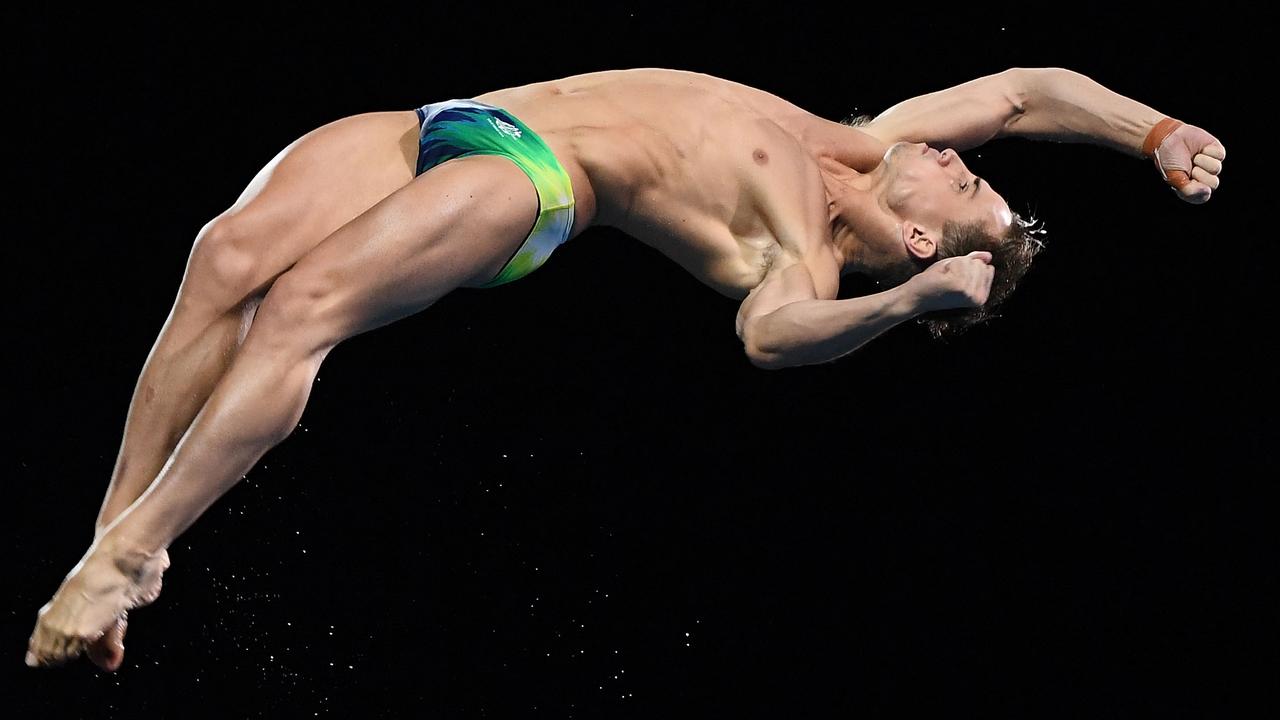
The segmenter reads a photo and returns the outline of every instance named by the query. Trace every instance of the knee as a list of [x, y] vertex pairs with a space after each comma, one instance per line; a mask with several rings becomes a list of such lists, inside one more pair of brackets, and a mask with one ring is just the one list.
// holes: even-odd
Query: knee
[[291, 270], [280, 275], [271, 286], [257, 311], [253, 326], [259, 340], [272, 346], [275, 353], [287, 349], [304, 353], [330, 348], [341, 339], [337, 327], [337, 318], [341, 311], [340, 287], [337, 279], [321, 274], [299, 272]]
[[238, 215], [222, 215], [206, 224], [198, 234], [191, 252], [179, 299], [184, 305], [201, 307], [219, 313], [230, 310], [251, 295], [261, 280], [258, 276], [261, 264], [259, 247], [265, 244], [252, 229], [251, 223]]

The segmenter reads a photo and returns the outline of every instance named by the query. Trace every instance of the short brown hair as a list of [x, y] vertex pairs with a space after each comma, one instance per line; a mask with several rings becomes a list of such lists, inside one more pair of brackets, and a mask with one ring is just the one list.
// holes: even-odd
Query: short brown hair
[[859, 127], [864, 126], [871, 122], [874, 118], [870, 115], [864, 114], [850, 114], [840, 121], [839, 123], [853, 127]]
[[1011, 293], [1028, 270], [1032, 260], [1044, 247], [1043, 240], [1036, 236], [1045, 234], [1043, 228], [1035, 229], [1036, 220], [1024, 220], [1018, 213], [1013, 213], [1013, 223], [999, 237], [988, 233], [981, 223], [944, 222], [942, 235], [936, 254], [936, 261], [952, 257], [964, 256], [974, 251], [984, 250], [992, 253], [992, 264], [995, 270], [988, 298], [983, 305], [972, 308], [959, 308], [925, 313], [917, 318], [918, 323], [925, 325], [934, 339], [945, 340], [998, 316], [998, 308]]

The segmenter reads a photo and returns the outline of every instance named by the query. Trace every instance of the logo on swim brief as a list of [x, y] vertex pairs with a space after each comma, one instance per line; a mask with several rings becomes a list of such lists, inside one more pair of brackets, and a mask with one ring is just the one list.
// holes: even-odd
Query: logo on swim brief
[[518, 139], [522, 136], [522, 131], [517, 127], [500, 119], [490, 117], [489, 120], [491, 124], [498, 132], [512, 137]]

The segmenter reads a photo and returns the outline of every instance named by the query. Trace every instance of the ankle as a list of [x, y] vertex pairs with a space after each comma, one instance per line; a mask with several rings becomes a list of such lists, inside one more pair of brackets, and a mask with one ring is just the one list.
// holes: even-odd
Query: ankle
[[122, 578], [132, 585], [147, 585], [152, 579], [157, 579], [170, 565], [166, 550], [162, 548], [155, 552], [146, 552], [136, 549], [100, 549], [97, 560], [104, 571]]
[[167, 548], [133, 538], [126, 537], [115, 533], [102, 533], [96, 536], [95, 545], [95, 552], [105, 558], [110, 558], [114, 564], [135, 567], [149, 564], [161, 559], [167, 559]]

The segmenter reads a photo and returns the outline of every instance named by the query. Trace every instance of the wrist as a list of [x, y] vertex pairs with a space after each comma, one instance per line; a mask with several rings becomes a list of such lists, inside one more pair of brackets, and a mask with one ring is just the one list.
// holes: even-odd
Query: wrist
[[1154, 124], [1147, 133], [1140, 149], [1142, 158], [1157, 160], [1156, 155], [1158, 149], [1165, 139], [1180, 127], [1183, 123], [1170, 117], [1164, 117]]
[[898, 313], [902, 315], [904, 320], [932, 311], [930, 304], [930, 295], [923, 286], [922, 274], [917, 274], [902, 284], [888, 291], [898, 295], [894, 304]]

